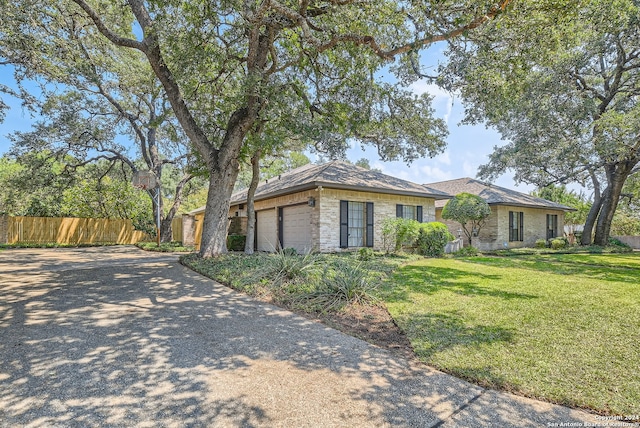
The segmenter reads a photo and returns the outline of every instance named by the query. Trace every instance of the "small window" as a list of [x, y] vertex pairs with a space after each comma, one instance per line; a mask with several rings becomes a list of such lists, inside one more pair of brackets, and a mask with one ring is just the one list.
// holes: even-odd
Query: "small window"
[[522, 212], [509, 211], [509, 241], [513, 242], [518, 241], [523, 241], [523, 221], [524, 213]]
[[558, 217], [557, 215], [553, 215], [547, 214], [547, 232], [546, 234], [548, 239], [556, 238], [558, 235]]
[[406, 205], [396, 204], [396, 217], [401, 218], [415, 220], [422, 222], [423, 220], [423, 207], [421, 206]]

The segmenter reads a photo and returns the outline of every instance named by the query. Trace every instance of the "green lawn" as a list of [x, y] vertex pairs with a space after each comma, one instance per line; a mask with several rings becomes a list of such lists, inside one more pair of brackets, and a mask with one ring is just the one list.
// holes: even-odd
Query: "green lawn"
[[419, 358], [434, 367], [480, 384], [568, 405], [621, 415], [640, 415], [640, 253], [630, 254], [579, 254], [508, 257], [481, 257], [462, 259], [425, 259], [400, 267], [385, 287], [384, 298], [391, 314], [408, 335]]

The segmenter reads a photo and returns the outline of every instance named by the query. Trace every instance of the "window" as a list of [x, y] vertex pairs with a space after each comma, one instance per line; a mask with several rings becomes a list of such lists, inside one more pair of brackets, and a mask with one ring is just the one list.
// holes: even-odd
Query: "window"
[[558, 217], [557, 215], [553, 215], [547, 214], [547, 223], [546, 221], [547, 227], [547, 231], [546, 235], [548, 240], [549, 239], [556, 238], [558, 235]]
[[423, 219], [423, 206], [404, 205], [398, 204], [396, 206], [396, 218], [402, 218], [416, 220], [422, 223]]
[[357, 247], [373, 247], [374, 238], [373, 237], [373, 203], [366, 202], [340, 201], [340, 248]]
[[523, 241], [523, 220], [524, 212], [519, 212], [509, 211], [509, 241]]
[[365, 203], [361, 202], [348, 202], [348, 247], [364, 247], [365, 238]]

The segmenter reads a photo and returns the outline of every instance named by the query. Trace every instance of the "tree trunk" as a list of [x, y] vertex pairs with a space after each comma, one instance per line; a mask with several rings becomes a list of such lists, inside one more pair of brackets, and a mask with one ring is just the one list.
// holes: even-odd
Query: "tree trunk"
[[594, 172], [590, 171], [592, 182], [594, 186], [594, 201], [589, 212], [584, 226], [580, 244], [583, 245], [591, 245], [592, 242], [593, 228], [600, 212], [602, 201], [602, 195], [600, 189], [600, 184]]
[[228, 219], [230, 202], [230, 198], [238, 173], [238, 167], [226, 169], [210, 169], [209, 189], [203, 223], [200, 251], [200, 255], [204, 258], [213, 257], [227, 253], [226, 241], [229, 223]]
[[608, 185], [606, 195], [602, 200], [602, 204], [596, 227], [594, 241], [595, 245], [604, 246], [608, 245], [609, 236], [612, 222], [615, 212], [617, 208], [622, 188], [632, 169], [635, 163], [629, 162], [624, 162], [606, 166]]
[[172, 228], [172, 223], [179, 209], [183, 199], [185, 185], [194, 177], [190, 174], [185, 174], [176, 187], [175, 192], [175, 197], [172, 205], [167, 214], [161, 222], [161, 234], [160, 232], [161, 242], [171, 242], [173, 237]]
[[[581, 245], [591, 245], [593, 236], [593, 229], [599, 216], [601, 209], [603, 197], [600, 195], [596, 196], [598, 197], [594, 197], [594, 201], [591, 207], [586, 220], [583, 230], [581, 238]], [[608, 187], [604, 193], [605, 198], [608, 191]]]
[[218, 152], [211, 155], [212, 161], [208, 163], [209, 175], [209, 188], [202, 231], [202, 237], [200, 245], [200, 255], [204, 258], [214, 257], [227, 253], [226, 241], [229, 223], [229, 213], [230, 199], [239, 171], [238, 157], [245, 137], [257, 118], [259, 109], [248, 109], [244, 108], [234, 112], [229, 120], [223, 143]]
[[244, 253], [250, 255], [254, 253], [254, 245], [256, 226], [256, 219], [254, 205], [254, 198], [256, 190], [260, 180], [260, 164], [261, 150], [258, 148], [251, 159], [252, 169], [252, 177], [247, 196], [247, 230], [245, 248]]

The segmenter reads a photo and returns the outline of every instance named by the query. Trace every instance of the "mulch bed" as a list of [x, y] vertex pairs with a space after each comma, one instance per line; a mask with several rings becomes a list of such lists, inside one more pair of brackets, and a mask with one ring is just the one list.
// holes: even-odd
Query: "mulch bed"
[[388, 350], [395, 354], [411, 359], [415, 357], [414, 351], [407, 337], [394, 321], [386, 308], [379, 306], [350, 305], [338, 312], [327, 314], [316, 314], [300, 313], [305, 317], [317, 320], [340, 331]]

